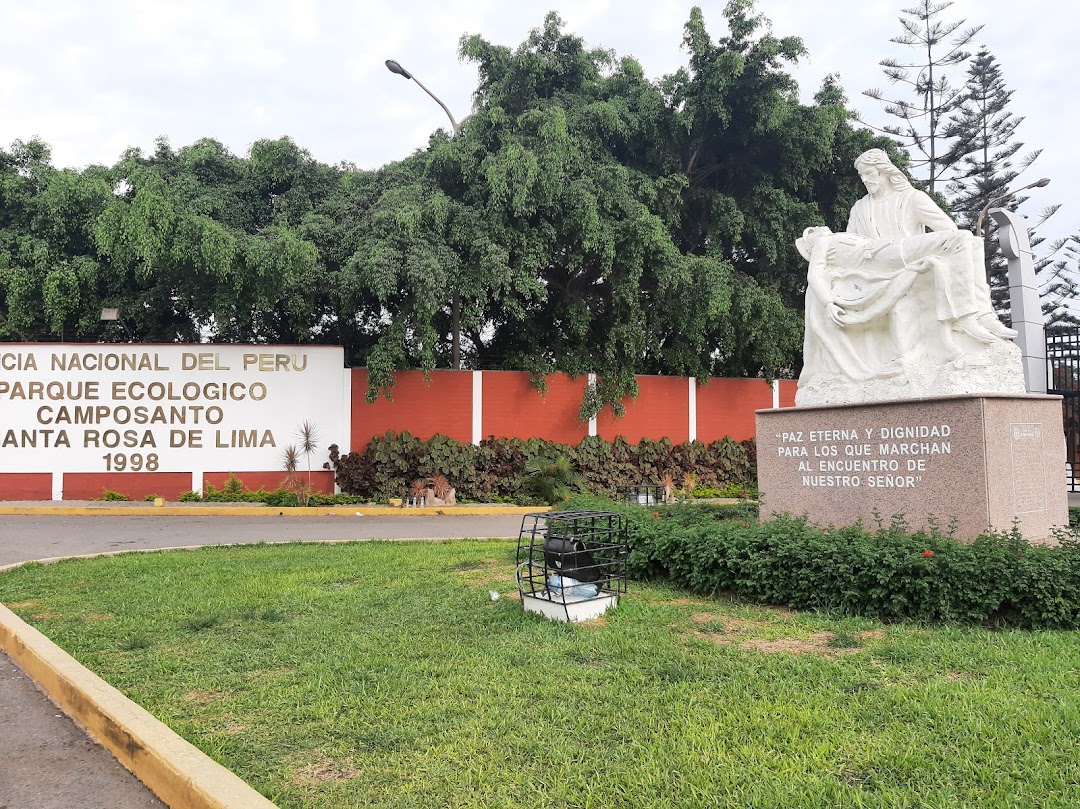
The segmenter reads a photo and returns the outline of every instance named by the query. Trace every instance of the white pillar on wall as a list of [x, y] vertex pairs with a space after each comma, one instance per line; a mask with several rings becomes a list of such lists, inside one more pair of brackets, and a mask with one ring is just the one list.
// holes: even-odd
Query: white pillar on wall
[[483, 439], [483, 390], [482, 371], [472, 371], [472, 444], [479, 445]]
[[63, 500], [64, 472], [52, 472], [52, 500]]
[[[351, 368], [343, 368], [342, 398], [343, 424], [343, 434], [337, 440], [340, 456], [351, 452], [352, 420], [352, 380], [353, 376]], [[334, 492], [340, 495], [341, 491], [335, 475], [334, 480]]]
[[771, 384], [772, 394], [772, 409], [780, 409], [780, 382], [778, 379], [774, 379]]
[[202, 495], [204, 490], [204, 483], [203, 478], [204, 470], [192, 471], [192, 490]]
[[692, 441], [696, 440], [697, 405], [696, 393], [697, 389], [696, 382], [696, 378], [690, 377], [688, 380], [688, 405], [689, 419], [688, 440]]
[[342, 398], [343, 420], [343, 434], [334, 443], [338, 444], [340, 454], [343, 455], [351, 451], [352, 419], [352, 369], [346, 367], [343, 372]]
[[[588, 429], [588, 436], [597, 436], [597, 419], [596, 414], [589, 418]], [[596, 386], [597, 377], [595, 373], [589, 373], [587, 376], [588, 385], [592, 386]]]

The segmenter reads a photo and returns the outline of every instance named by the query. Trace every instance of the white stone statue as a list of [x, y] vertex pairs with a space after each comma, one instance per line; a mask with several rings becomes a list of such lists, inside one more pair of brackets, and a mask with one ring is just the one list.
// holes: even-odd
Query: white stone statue
[[826, 228], [808, 228], [796, 244], [809, 263], [803, 369], [795, 402], [801, 405], [887, 400], [970, 393], [1024, 393], [1019, 349], [1008, 341], [1016, 333], [1002, 325], [994, 314], [985, 277], [981, 240], [962, 230], [926, 194], [914, 188], [881, 150], [875, 149], [862, 154], [854, 163], [869, 193], [853, 205], [847, 232], [834, 234]]

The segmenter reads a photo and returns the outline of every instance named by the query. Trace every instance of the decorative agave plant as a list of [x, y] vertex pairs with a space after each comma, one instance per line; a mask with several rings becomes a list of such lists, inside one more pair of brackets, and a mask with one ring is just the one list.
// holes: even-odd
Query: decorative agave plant
[[440, 500], [446, 500], [449, 496], [452, 488], [448, 479], [442, 474], [437, 474], [430, 477], [429, 480], [434, 496]]
[[675, 481], [673, 472], [667, 470], [661, 478], [660, 483], [663, 488], [663, 497], [665, 503], [672, 503], [675, 499]]
[[426, 494], [426, 487], [423, 481], [418, 478], [411, 483], [409, 492], [413, 505], [419, 506]]

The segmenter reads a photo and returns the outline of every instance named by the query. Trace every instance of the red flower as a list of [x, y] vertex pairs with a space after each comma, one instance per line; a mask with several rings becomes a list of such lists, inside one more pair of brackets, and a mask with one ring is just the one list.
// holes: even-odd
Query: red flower
[[745, 523], [745, 522], [741, 524], [742, 529], [743, 528], [747, 528], [749, 527], [749, 523]]
[[933, 556], [934, 552], [931, 550], [924, 550], [922, 554], [923, 558], [929, 558]]
[[652, 518], [655, 519], [659, 519], [660, 515], [658, 511], [654, 511], [652, 514]]

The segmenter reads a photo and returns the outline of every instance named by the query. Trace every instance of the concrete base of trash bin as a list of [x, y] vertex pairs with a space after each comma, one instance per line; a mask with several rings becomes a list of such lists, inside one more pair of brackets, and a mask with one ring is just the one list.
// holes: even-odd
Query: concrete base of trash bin
[[564, 602], [560, 599], [551, 599], [536, 595], [523, 595], [522, 600], [525, 611], [535, 613], [551, 620], [566, 622], [580, 622], [598, 619], [617, 604], [618, 597], [613, 594], [584, 599], [569, 598]]

